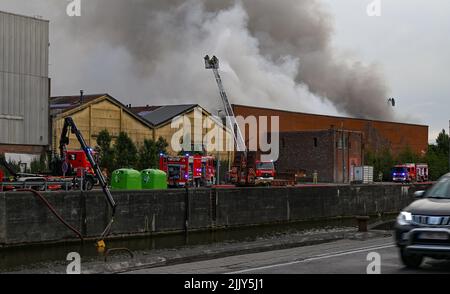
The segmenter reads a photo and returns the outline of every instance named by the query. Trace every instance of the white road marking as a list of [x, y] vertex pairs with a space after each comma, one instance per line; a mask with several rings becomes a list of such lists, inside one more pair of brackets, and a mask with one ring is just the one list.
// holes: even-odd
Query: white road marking
[[286, 266], [303, 263], [311, 261], [319, 260], [348, 255], [364, 252], [394, 247], [397, 246], [393, 243], [388, 243], [380, 245], [359, 248], [348, 251], [344, 251], [332, 253], [328, 253], [319, 255], [301, 260], [285, 263], [253, 268], [232, 272], [226, 273], [227, 274], [238, 274], [267, 269], [281, 267]]

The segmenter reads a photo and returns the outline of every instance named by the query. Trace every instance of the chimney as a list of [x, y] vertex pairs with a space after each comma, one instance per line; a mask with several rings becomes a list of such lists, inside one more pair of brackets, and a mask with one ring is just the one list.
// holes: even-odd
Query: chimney
[[82, 90], [80, 90], [80, 105], [82, 105], [84, 101], [84, 91]]

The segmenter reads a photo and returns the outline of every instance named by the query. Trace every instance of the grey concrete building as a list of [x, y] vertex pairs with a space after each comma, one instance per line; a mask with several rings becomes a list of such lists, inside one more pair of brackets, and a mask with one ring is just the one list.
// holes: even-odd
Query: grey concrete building
[[49, 80], [48, 76], [49, 52], [49, 21], [5, 12], [0, 12], [0, 153], [4, 153], [8, 158], [17, 162], [29, 162], [44, 152], [49, 144]]

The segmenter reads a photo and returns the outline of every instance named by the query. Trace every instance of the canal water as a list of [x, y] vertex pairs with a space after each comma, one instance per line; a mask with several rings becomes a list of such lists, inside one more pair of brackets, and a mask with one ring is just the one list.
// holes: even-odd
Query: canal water
[[[309, 235], [317, 233], [338, 232], [343, 230], [356, 229], [357, 224], [355, 219], [337, 219], [325, 221], [313, 221], [288, 224], [270, 225], [232, 229], [198, 232], [186, 234], [174, 234], [160, 235], [138, 238], [133, 238], [107, 241], [110, 248], [127, 248], [133, 252], [150, 252], [158, 250], [175, 250], [188, 247], [192, 247], [211, 244], [248, 242], [300, 234]], [[0, 272], [8, 272], [23, 271], [67, 265], [66, 257], [69, 252], [78, 252], [82, 256], [83, 262], [95, 262], [103, 259], [104, 257], [99, 255], [92, 241], [87, 241], [83, 244], [74, 244], [40, 245], [16, 248], [0, 249]], [[374, 224], [393, 220], [393, 215], [370, 219], [369, 223]]]

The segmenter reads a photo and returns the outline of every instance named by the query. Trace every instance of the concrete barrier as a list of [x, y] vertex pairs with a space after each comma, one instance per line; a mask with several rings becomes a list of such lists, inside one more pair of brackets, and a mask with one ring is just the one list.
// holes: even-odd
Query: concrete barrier
[[[357, 215], [373, 215], [398, 212], [412, 201], [414, 191], [425, 189], [428, 185], [337, 185], [336, 186], [251, 188], [168, 190], [162, 191], [114, 191], [113, 195], [117, 202], [118, 206], [112, 234], [116, 236], [130, 236], [148, 234], [176, 232], [184, 232], [217, 228], [292, 222], [340, 217], [351, 217]], [[0, 193], [0, 246], [11, 246], [34, 243], [76, 240], [75, 235], [58, 221], [41, 201], [30, 193]], [[45, 193], [44, 195], [69, 224], [79, 229], [83, 236], [92, 238], [100, 235], [109, 221], [110, 212], [101, 190], [91, 192], [71, 192]]]

